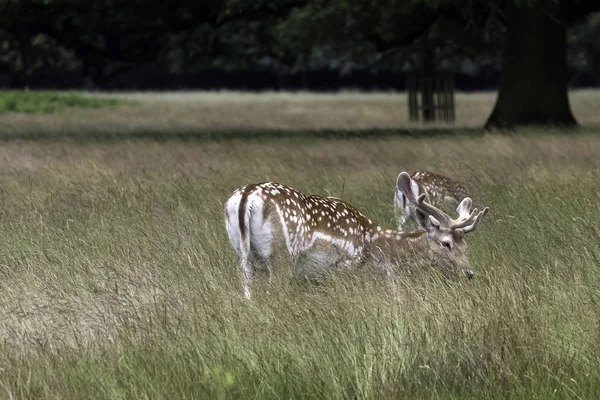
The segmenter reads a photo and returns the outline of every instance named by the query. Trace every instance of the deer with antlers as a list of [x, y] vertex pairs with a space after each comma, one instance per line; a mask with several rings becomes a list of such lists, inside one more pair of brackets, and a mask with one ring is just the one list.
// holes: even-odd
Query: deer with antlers
[[[462, 200], [468, 196], [467, 191], [463, 186], [456, 181], [446, 176], [428, 171], [416, 171], [411, 175], [412, 189], [417, 197], [423, 192], [427, 202], [445, 211], [457, 207]], [[407, 198], [401, 191], [396, 190], [394, 201], [394, 213], [396, 220], [398, 229], [402, 229], [408, 227], [411, 223], [415, 224], [419, 223], [416, 213], [416, 206], [411, 202]]]
[[397, 190], [416, 206], [416, 215], [424, 229], [410, 232], [404, 232], [381, 228], [349, 203], [337, 198], [302, 193], [288, 186], [277, 183], [250, 184], [235, 190], [224, 206], [226, 229], [232, 246], [238, 256], [242, 269], [242, 283], [244, 295], [247, 299], [252, 298], [250, 288], [256, 269], [267, 269], [270, 281], [273, 273], [272, 255], [277, 248], [283, 248], [295, 263], [295, 276], [307, 276], [316, 271], [336, 266], [372, 263], [390, 273], [397, 265], [409, 262], [417, 256], [423, 256], [434, 262], [452, 266], [472, 277], [469, 267], [465, 235], [475, 230], [483, 217], [488, 211], [488, 206], [480, 212], [471, 209], [472, 201], [467, 197], [462, 200], [457, 209], [459, 216], [455, 219], [425, 201], [426, 194], [416, 195], [410, 176], [404, 171], [397, 177]]

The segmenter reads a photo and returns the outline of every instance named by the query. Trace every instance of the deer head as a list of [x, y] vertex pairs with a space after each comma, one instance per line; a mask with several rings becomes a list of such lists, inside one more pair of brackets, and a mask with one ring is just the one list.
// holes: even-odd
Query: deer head
[[[462, 199], [468, 196], [467, 191], [460, 183], [446, 176], [440, 174], [427, 171], [416, 171], [411, 176], [411, 186], [416, 197], [422, 193], [426, 194], [426, 202], [445, 211], [456, 208]], [[398, 229], [401, 230], [412, 224], [418, 224], [415, 212], [415, 205], [407, 200], [406, 198], [400, 191], [396, 190], [394, 202], [394, 213], [397, 223]]]
[[489, 206], [480, 211], [476, 208], [472, 210], [472, 201], [471, 197], [466, 197], [461, 201], [456, 209], [459, 218], [455, 219], [426, 201], [426, 193], [416, 195], [417, 184], [411, 179], [409, 173], [401, 172], [398, 177], [396, 183], [398, 195], [403, 194], [415, 207], [416, 218], [420, 227], [426, 231], [428, 240], [430, 259], [436, 263], [442, 264], [463, 272], [471, 279], [473, 275], [469, 265], [467, 244], [465, 239], [467, 234], [476, 230], [481, 220], [489, 211]]

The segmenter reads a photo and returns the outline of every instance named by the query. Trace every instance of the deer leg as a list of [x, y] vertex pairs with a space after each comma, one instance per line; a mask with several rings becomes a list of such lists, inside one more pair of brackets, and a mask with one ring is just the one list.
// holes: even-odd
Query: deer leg
[[315, 270], [319, 269], [316, 261], [318, 257], [315, 257], [315, 253], [306, 251], [298, 254], [295, 264], [293, 274], [297, 278], [310, 278], [314, 274]]
[[272, 285], [273, 281], [273, 267], [271, 263], [267, 262], [267, 266], [268, 276], [268, 281], [269, 285]]
[[272, 253], [274, 235], [273, 234], [272, 225], [268, 222], [266, 222], [261, 224], [260, 228], [256, 229], [252, 242], [253, 252], [255, 259], [261, 270], [266, 270], [268, 274], [268, 281], [270, 285], [273, 280], [273, 264], [271, 259]]
[[388, 284], [389, 284], [393, 292], [396, 292], [396, 286], [393, 273], [394, 271], [394, 267], [391, 262], [385, 262], [384, 267]]
[[389, 256], [385, 254], [382, 248], [376, 246], [370, 252], [368, 260], [363, 258], [362, 263], [369, 261], [375, 266], [384, 272], [386, 277], [386, 280], [388, 284], [395, 293], [396, 290], [396, 286], [394, 278], [394, 270], [396, 266], [392, 262], [389, 257]]
[[258, 253], [254, 253], [252, 259], [252, 263], [256, 272], [265, 273], [266, 271], [268, 278], [268, 283], [272, 285], [274, 275], [273, 262], [270, 258], [262, 254]]
[[252, 283], [254, 270], [253, 265], [247, 257], [241, 257], [242, 275], [242, 284], [244, 293], [244, 297], [250, 301], [251, 295], [250, 287]]

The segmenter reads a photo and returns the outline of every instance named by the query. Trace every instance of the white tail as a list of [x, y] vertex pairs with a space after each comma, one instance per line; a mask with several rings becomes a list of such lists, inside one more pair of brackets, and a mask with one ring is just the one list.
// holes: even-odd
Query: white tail
[[326, 268], [357, 263], [372, 262], [381, 267], [389, 274], [394, 266], [408, 260], [413, 254], [429, 256], [440, 262], [465, 267], [466, 257], [453, 257], [452, 247], [446, 253], [440, 254], [439, 248], [443, 247], [442, 241], [447, 242], [455, 230], [460, 237], [452, 241], [452, 245], [459, 242], [464, 234], [456, 229], [463, 229], [468, 221], [477, 223], [480, 216], [474, 217], [473, 213], [458, 220], [460, 224], [452, 228], [446, 225], [452, 221], [439, 217], [437, 208], [429, 209], [416, 199], [410, 185], [410, 176], [402, 172], [397, 179], [404, 185], [408, 184], [408, 190], [403, 186], [407, 198], [415, 200], [420, 215], [439, 219], [438, 228], [411, 232], [401, 232], [380, 227], [347, 202], [337, 198], [306, 194], [279, 183], [250, 184], [234, 191], [225, 206], [225, 224], [231, 244], [238, 256], [242, 269], [242, 281], [245, 298], [251, 298], [250, 288], [255, 270], [262, 267], [268, 271], [270, 279], [273, 273], [272, 254], [278, 248], [283, 248], [295, 263], [295, 275], [305, 276]]

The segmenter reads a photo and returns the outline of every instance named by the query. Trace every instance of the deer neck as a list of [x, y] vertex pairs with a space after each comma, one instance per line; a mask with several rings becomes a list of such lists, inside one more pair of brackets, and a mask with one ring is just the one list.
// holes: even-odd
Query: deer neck
[[386, 258], [406, 259], [411, 253], [424, 254], [429, 254], [429, 249], [428, 238], [425, 230], [417, 230], [408, 232], [404, 232], [391, 229], [387, 229], [374, 225], [366, 231], [365, 238], [367, 252], [374, 254], [380, 253], [386, 255]]

